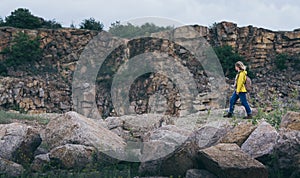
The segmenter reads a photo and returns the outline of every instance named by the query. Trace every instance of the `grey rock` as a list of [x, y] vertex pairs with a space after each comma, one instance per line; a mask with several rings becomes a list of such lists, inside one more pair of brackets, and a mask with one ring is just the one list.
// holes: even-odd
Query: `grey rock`
[[34, 154], [35, 151], [40, 144], [41, 143], [41, 139], [40, 134], [39, 134], [37, 129], [33, 128], [32, 126], [28, 126], [24, 124], [18, 123], [11, 123], [13, 124], [0, 125], [0, 141], [1, 145], [0, 150], [0, 157], [19, 163], [24, 165], [29, 163], [33, 160]]
[[296, 131], [296, 130], [291, 131], [281, 130], [279, 133], [279, 138], [275, 147], [275, 153], [277, 154], [278, 158], [278, 164], [279, 168], [283, 169], [290, 170], [300, 169], [300, 131]]
[[219, 177], [223, 177], [238, 178], [242, 177], [245, 178], [254, 178], [252, 177], [261, 178], [268, 178], [268, 172], [266, 168], [263, 164], [252, 158], [247, 154], [242, 151], [238, 145], [234, 144], [227, 144], [221, 143], [219, 144], [199, 151], [199, 160], [209, 172], [212, 172]]
[[206, 170], [196, 169], [191, 169], [189, 170], [188, 170], [185, 177], [188, 178], [218, 178], [213, 174], [211, 173]]
[[11, 177], [15, 177], [20, 176], [24, 173], [25, 169], [22, 166], [22, 165], [16, 163], [0, 157], [0, 175], [5, 175]]
[[103, 127], [101, 123], [95, 120], [86, 117], [75, 112], [68, 112], [64, 114], [64, 115], [50, 121], [45, 129], [45, 134], [43, 139], [45, 142], [51, 149], [60, 146], [67, 144], [76, 144], [95, 147], [99, 152], [104, 152], [113, 157], [117, 158], [121, 160], [124, 159], [124, 156], [126, 144], [122, 138], [117, 135], [106, 128]]
[[253, 131], [246, 141], [242, 144], [241, 148], [244, 152], [248, 153], [251, 157], [256, 158], [271, 154], [273, 150], [276, 143], [276, 141], [278, 137], [278, 133], [275, 128], [274, 128], [268, 123], [264, 121], [265, 122], [260, 123], [257, 128]]
[[35, 156], [35, 157], [31, 165], [31, 169], [34, 171], [39, 172], [43, 172], [50, 169], [50, 161], [49, 154], [42, 154]]
[[93, 165], [94, 161], [96, 161], [97, 153], [96, 149], [93, 147], [86, 146], [82, 145], [66, 144], [66, 145], [55, 147], [57, 148], [52, 149], [49, 153], [50, 162], [57, 162], [60, 168], [69, 169], [76, 169], [80, 170], [82, 169]]

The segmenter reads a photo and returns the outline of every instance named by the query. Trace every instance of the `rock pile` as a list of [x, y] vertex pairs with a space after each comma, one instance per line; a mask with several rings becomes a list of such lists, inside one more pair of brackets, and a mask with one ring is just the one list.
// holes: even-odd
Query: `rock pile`
[[119, 164], [124, 161], [131, 162], [140, 162], [139, 175], [144, 176], [176, 176], [197, 177], [204, 175], [210, 177], [260, 177], [265, 178], [271, 175], [278, 169], [283, 172], [285, 176], [297, 176], [300, 168], [299, 160], [300, 146], [300, 129], [292, 126], [288, 123], [298, 123], [300, 112], [288, 112], [283, 118], [280, 129], [276, 130], [264, 121], [255, 126], [246, 121], [242, 121], [235, 125], [227, 120], [215, 117], [211, 119], [201, 112], [193, 115], [184, 117], [185, 121], [196, 118], [197, 123], [204, 123], [196, 126], [192, 130], [180, 126], [181, 118], [172, 118], [156, 114], [132, 115], [117, 117], [109, 117], [104, 120], [96, 120], [85, 117], [75, 112], [68, 112], [50, 121], [45, 128], [31, 126], [19, 123], [5, 124], [0, 125], [0, 136], [1, 140], [0, 155], [0, 173], [4, 175], [17, 176], [22, 175], [25, 170], [41, 172], [56, 170], [100, 170], [106, 166]]

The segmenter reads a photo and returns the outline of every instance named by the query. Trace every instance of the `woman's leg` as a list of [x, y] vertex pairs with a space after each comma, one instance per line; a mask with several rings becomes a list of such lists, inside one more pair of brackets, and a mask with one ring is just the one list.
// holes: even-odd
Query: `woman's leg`
[[247, 115], [251, 115], [252, 113], [251, 109], [247, 101], [246, 94], [248, 93], [244, 92], [240, 92], [242, 93], [239, 93], [239, 97], [243, 106], [245, 107], [247, 114]]
[[239, 98], [239, 94], [238, 96], [235, 91], [234, 91], [230, 99], [230, 102], [229, 113], [233, 114], [234, 110], [234, 106]]

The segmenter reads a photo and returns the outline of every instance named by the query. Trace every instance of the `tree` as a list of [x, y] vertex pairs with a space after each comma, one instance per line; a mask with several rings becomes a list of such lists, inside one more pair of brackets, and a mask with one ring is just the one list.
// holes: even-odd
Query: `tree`
[[12, 14], [8, 16], [5, 19], [5, 25], [8, 26], [19, 28], [26, 28], [30, 29], [41, 28], [42, 26], [42, 20], [39, 18], [31, 14], [31, 13], [28, 9], [22, 8], [20, 8], [16, 10], [10, 13]]
[[70, 24], [70, 28], [76, 28], [76, 26], [72, 20], [72, 23]]
[[80, 25], [80, 29], [84, 29], [93, 30], [102, 31], [104, 26], [101, 22], [97, 21], [93, 18], [91, 16], [91, 18], [83, 20], [81, 24]]
[[0, 16], [0, 27], [3, 26], [4, 26], [4, 22], [2, 18]]
[[51, 29], [62, 28], [62, 25], [54, 20], [45, 20], [42, 18], [32, 15], [30, 11], [28, 9], [22, 8], [20, 8], [10, 13], [12, 14], [10, 15], [5, 18], [5, 23], [0, 17], [0, 26], [9, 26], [19, 28], [35, 29], [38, 28], [49, 28]]
[[45, 28], [55, 29], [62, 28], [62, 25], [59, 23], [55, 21], [55, 19], [51, 20], [43, 20], [42, 27]]
[[119, 20], [114, 23], [112, 23], [110, 29], [109, 27], [109, 32], [114, 35], [123, 38], [131, 38], [141, 36], [147, 36], [153, 33], [161, 31], [170, 30], [174, 28], [169, 26], [165, 27], [162, 27], [154, 25], [156, 24], [150, 23], [146, 23], [140, 26], [136, 26], [130, 23], [125, 24], [127, 25], [122, 25]]

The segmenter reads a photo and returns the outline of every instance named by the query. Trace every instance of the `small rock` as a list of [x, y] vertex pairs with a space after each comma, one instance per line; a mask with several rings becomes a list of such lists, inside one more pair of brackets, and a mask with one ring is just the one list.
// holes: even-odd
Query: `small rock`
[[189, 170], [188, 170], [186, 174], [186, 178], [217, 178], [216, 176], [209, 172], [205, 170], [195, 169], [191, 169]]

